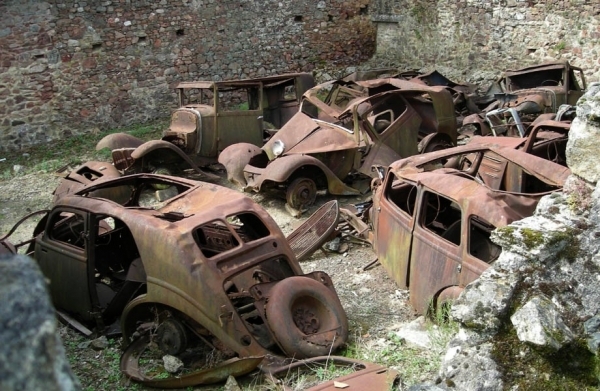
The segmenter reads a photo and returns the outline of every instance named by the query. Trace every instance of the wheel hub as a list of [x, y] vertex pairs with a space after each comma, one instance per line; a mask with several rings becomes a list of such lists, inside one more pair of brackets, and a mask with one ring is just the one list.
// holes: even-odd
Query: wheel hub
[[303, 333], [307, 335], [314, 334], [319, 330], [320, 323], [318, 317], [314, 314], [312, 310], [308, 308], [303, 306], [299, 306], [294, 310], [293, 315], [293, 320], [296, 325]]
[[157, 343], [159, 348], [165, 353], [171, 355], [176, 355], [182, 352], [186, 349], [188, 340], [185, 326], [178, 320], [170, 318], [160, 324], [157, 330]]

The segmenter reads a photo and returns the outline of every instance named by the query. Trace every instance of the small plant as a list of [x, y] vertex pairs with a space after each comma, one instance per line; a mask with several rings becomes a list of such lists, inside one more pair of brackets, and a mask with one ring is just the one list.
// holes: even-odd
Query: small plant
[[566, 44], [565, 41], [561, 41], [557, 43], [554, 48], [557, 51], [561, 51], [565, 49], [566, 48]]

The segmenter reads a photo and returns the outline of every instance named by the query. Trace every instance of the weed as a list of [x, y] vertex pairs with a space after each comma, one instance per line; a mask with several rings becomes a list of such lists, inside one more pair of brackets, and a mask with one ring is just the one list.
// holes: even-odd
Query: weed
[[16, 173], [10, 168], [4, 168], [0, 175], [0, 181], [10, 180], [14, 176], [38, 172], [53, 172], [62, 167], [78, 165], [85, 161], [90, 160], [108, 161], [111, 155], [110, 151], [106, 149], [99, 151], [95, 151], [95, 146], [102, 137], [112, 133], [123, 132], [139, 138], [144, 141], [159, 138], [163, 129], [167, 126], [165, 120], [158, 120], [150, 123], [134, 125], [128, 127], [110, 130], [106, 132], [96, 133], [90, 133], [74, 136], [61, 140], [41, 145], [34, 146], [26, 150], [9, 152], [4, 154], [4, 164], [8, 163], [9, 167], [22, 166], [23, 168]]
[[563, 41], [561, 41], [557, 43], [554, 48], [557, 51], [561, 51], [565, 49], [566, 47], [566, 43]]

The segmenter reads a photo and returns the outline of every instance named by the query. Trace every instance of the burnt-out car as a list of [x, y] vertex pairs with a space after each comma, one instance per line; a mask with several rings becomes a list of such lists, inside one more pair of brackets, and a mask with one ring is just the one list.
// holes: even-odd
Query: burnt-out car
[[542, 196], [561, 189], [570, 172], [568, 168], [511, 148], [468, 145], [395, 162], [384, 172], [382, 182], [374, 185], [373, 206], [370, 211], [373, 247], [379, 261], [400, 287], [410, 291], [410, 302], [419, 313], [424, 313], [456, 298], [466, 285], [478, 278], [500, 254], [502, 249], [490, 240], [490, 234], [494, 230], [531, 215]]
[[311, 74], [303, 73], [295, 73], [243, 80], [182, 82], [176, 85], [179, 107], [173, 111], [169, 128], [164, 131], [162, 139], [144, 142], [132, 136], [121, 133], [108, 135], [97, 144], [97, 149], [111, 148], [114, 163], [120, 170], [130, 172], [144, 172], [175, 173], [184, 169], [193, 168], [202, 173], [199, 167], [215, 162], [219, 153], [228, 146], [240, 142], [244, 142], [259, 146], [263, 145], [270, 129], [282, 127], [298, 110], [302, 94], [314, 85], [314, 80]]
[[[123, 372], [137, 380], [148, 381], [138, 370], [137, 353], [152, 340], [165, 354], [178, 355], [198, 345], [209, 346], [227, 357], [262, 357], [266, 356], [303, 358], [328, 354], [346, 341], [348, 330], [347, 319], [330, 277], [324, 272], [303, 273], [292, 248], [312, 245], [325, 230], [306, 229], [289, 241], [265, 210], [241, 193], [212, 184], [153, 174], [134, 174], [118, 178], [99, 179], [73, 193], [65, 193], [55, 201], [53, 207], [39, 223], [26, 252], [35, 258], [49, 282], [49, 290], [55, 306], [68, 321], [82, 331], [109, 332], [114, 324], [119, 325], [126, 345], [131, 344], [124, 357]], [[337, 205], [333, 202], [324, 214], [313, 219], [312, 223], [335, 225]]]
[[225, 166], [229, 180], [238, 184], [248, 191], [278, 190], [285, 194], [288, 205], [297, 210], [302, 210], [314, 202], [318, 190], [325, 190], [334, 195], [348, 195], [360, 193], [351, 181], [356, 175], [373, 176], [371, 166], [375, 164], [387, 165], [400, 158], [455, 145], [457, 135], [453, 101], [450, 93], [444, 87], [419, 84], [393, 78], [351, 82], [364, 90], [338, 83], [335, 95], [327, 97], [328, 103], [321, 101], [312, 90], [306, 93], [299, 112], [261, 148], [245, 143], [230, 146], [219, 156], [219, 162]]
[[498, 83], [490, 88], [490, 93], [493, 97], [491, 103], [480, 112], [469, 116], [464, 119], [463, 124], [474, 128], [475, 134], [486, 135], [490, 134], [516, 136], [525, 137], [528, 128], [539, 116], [550, 114], [559, 114], [555, 116], [545, 116], [545, 120], [552, 119], [560, 121], [564, 119], [572, 119], [575, 111], [571, 109], [586, 90], [586, 82], [582, 69], [571, 65], [568, 61], [558, 61], [504, 72]]

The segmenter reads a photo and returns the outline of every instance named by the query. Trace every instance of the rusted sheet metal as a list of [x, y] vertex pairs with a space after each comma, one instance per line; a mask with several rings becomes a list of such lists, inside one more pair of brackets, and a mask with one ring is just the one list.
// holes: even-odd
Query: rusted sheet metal
[[139, 363], [140, 358], [151, 342], [151, 338], [147, 336], [139, 338], [129, 345], [123, 354], [120, 361], [120, 368], [122, 373], [129, 378], [150, 387], [169, 389], [189, 387], [199, 385], [213, 384], [226, 381], [229, 376], [237, 377], [245, 375], [256, 369], [265, 357], [246, 357], [241, 359], [237, 358], [230, 359], [219, 364], [215, 367], [198, 371], [183, 375], [170, 377], [165, 379], [158, 379], [146, 376], [140, 368]]
[[[248, 190], [261, 191], [266, 183], [268, 188], [287, 189], [289, 195], [289, 187], [298, 177], [314, 182], [310, 187], [315, 189], [309, 200], [315, 198], [317, 189], [327, 189], [334, 194], [339, 194], [340, 184], [352, 173], [374, 176], [369, 167], [373, 164], [387, 165], [401, 157], [409, 156], [419, 153], [419, 143], [431, 134], [438, 136], [426, 138], [432, 143], [424, 147], [424, 151], [455, 145], [457, 138], [456, 121], [451, 93], [444, 87], [419, 84], [392, 78], [355, 82], [338, 81], [327, 84], [333, 89], [325, 102], [318, 99], [316, 87], [305, 94], [301, 110], [261, 148], [268, 160], [261, 158], [251, 162], [254, 156], [239, 156], [237, 147], [231, 147], [223, 151], [220, 162], [224, 164], [230, 178], [241, 178], [240, 170], [245, 160], [244, 173]], [[331, 94], [341, 93], [343, 88], [347, 89], [343, 98], [338, 102]], [[325, 113], [330, 121], [323, 121], [321, 113]], [[306, 160], [303, 166], [297, 165], [302, 159]]]
[[380, 262], [400, 287], [409, 289], [411, 305], [420, 313], [424, 313], [456, 297], [466, 285], [479, 277], [500, 254], [501, 248], [489, 240], [491, 231], [531, 215], [542, 196], [561, 189], [570, 172], [568, 168], [512, 148], [470, 144], [465, 146], [405, 159], [394, 163], [387, 171], [382, 184], [375, 186], [370, 220], [374, 230], [373, 247]]
[[174, 86], [178, 93], [179, 107], [172, 113], [170, 127], [164, 131], [161, 139], [145, 144], [131, 135], [119, 134], [107, 136], [98, 143], [97, 149], [108, 147], [112, 150], [137, 149], [131, 155], [115, 154], [119, 167], [134, 167], [136, 172], [149, 172], [159, 167], [175, 172], [184, 168], [193, 168], [207, 179], [211, 179], [209, 175], [198, 168], [215, 162], [220, 152], [229, 146], [240, 142], [263, 146], [268, 129], [282, 127], [298, 109], [303, 93], [315, 85], [311, 73], [293, 73], [252, 79], [234, 80], [218, 82], [209, 81], [181, 82]]
[[125, 133], [114, 133], [108, 135], [104, 137], [98, 142], [96, 146], [96, 150], [100, 150], [106, 148], [111, 150], [121, 148], [136, 148], [143, 144], [144, 142], [136, 137], [130, 135]]
[[336, 390], [341, 388], [335, 386], [334, 382], [346, 384], [344, 389], [361, 391], [366, 390], [381, 391], [388, 390], [396, 384], [398, 376], [398, 372], [376, 364], [360, 360], [337, 356], [329, 356], [325, 357], [317, 357], [309, 359], [297, 361], [287, 365], [262, 369], [271, 375], [277, 377], [289, 374], [297, 370], [301, 371], [306, 368], [308, 370], [314, 370], [315, 365], [327, 365], [352, 368], [356, 371], [346, 375], [310, 388], [306, 391]]
[[[484, 155], [497, 155], [495, 159], [501, 162], [511, 162], [527, 173], [553, 186], [561, 186], [570, 174], [570, 170], [566, 167], [555, 164], [551, 164], [546, 160], [520, 150], [514, 149], [524, 144], [526, 140], [513, 138], [475, 137], [468, 145], [411, 157], [393, 163], [389, 169], [399, 172], [418, 172], [429, 171], [442, 168], [449, 168], [460, 163], [456, 160], [471, 154], [471, 160], [481, 163]], [[470, 166], [464, 167], [464, 171], [470, 175], [478, 175], [479, 166], [474, 167]], [[498, 181], [497, 186], [490, 186], [495, 190], [514, 191], [509, 187], [500, 187], [502, 182]], [[506, 173], [501, 171], [497, 175], [500, 180], [505, 179]], [[514, 175], [523, 175], [523, 173], [517, 173]]]
[[[83, 325], [102, 333], [120, 317], [125, 346], [155, 329], [154, 341], [168, 354], [177, 355], [190, 346], [203, 343], [227, 353], [227, 357], [253, 357], [283, 354], [293, 357], [309, 357], [327, 354], [345, 343], [348, 333], [347, 319], [329, 276], [323, 272], [303, 273], [288, 240], [267, 212], [243, 194], [217, 185], [155, 174], [136, 174], [117, 178], [95, 180], [72, 193], [63, 193], [34, 231], [35, 246], [31, 253], [50, 282], [49, 288], [55, 307]], [[302, 244], [297, 248], [302, 256], [306, 256], [327, 237], [337, 217], [337, 205], [334, 201], [316, 219], [309, 220], [308, 229], [290, 235]], [[255, 367], [258, 363], [241, 362], [243, 368]], [[139, 373], [133, 370], [128, 374], [139, 381]]]
[[312, 254], [315, 250], [319, 248], [327, 241], [337, 225], [339, 214], [338, 204], [337, 200], [332, 200], [322, 206], [299, 227], [292, 232], [287, 238], [289, 244], [295, 254], [298, 261], [302, 261]]
[[[63, 196], [67, 194], [72, 194], [86, 186], [96, 181], [104, 181], [102, 180], [117, 178], [121, 176], [120, 172], [111, 164], [104, 162], [100, 162], [90, 161], [78, 167], [74, 170], [68, 173], [53, 192], [54, 196], [52, 202], [54, 203]], [[91, 196], [99, 197], [103, 197], [125, 201], [129, 195], [128, 189], [118, 188], [110, 188], [111, 194], [106, 194], [102, 189]]]

